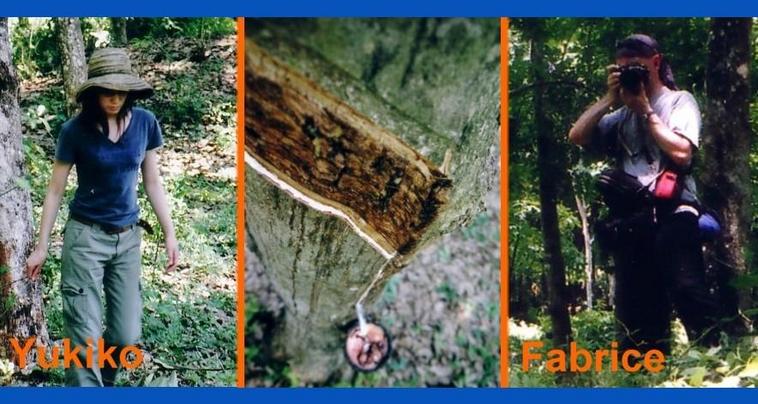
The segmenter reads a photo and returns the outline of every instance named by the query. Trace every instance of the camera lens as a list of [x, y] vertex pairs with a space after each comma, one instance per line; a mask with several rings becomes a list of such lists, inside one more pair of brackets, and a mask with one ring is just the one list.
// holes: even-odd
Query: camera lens
[[620, 74], [619, 78], [620, 84], [624, 89], [634, 94], [638, 94], [641, 90], [641, 84], [643, 83], [647, 84], [649, 77], [649, 71], [645, 65], [638, 63], [633, 63], [627, 65], [621, 66], [619, 70]]

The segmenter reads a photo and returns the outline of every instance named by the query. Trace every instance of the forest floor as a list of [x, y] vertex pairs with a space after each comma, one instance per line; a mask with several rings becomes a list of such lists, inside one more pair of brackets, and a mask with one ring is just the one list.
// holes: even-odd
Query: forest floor
[[[161, 123], [165, 144], [160, 153], [160, 167], [180, 245], [181, 255], [179, 268], [171, 274], [164, 271], [166, 259], [160, 227], [141, 186], [139, 193], [140, 214], [155, 228], [155, 235], [144, 234], [142, 247], [143, 319], [143, 337], [140, 345], [146, 358], [140, 367], [122, 374], [119, 385], [151, 385], [228, 386], [236, 384], [236, 280], [236, 218], [234, 201], [236, 193], [235, 145], [236, 141], [236, 44], [234, 35], [202, 43], [180, 38], [130, 41], [129, 48], [133, 64], [141, 76], [155, 87], [156, 95], [151, 99], [137, 104], [154, 112]], [[62, 83], [57, 77], [38, 77], [22, 81], [21, 100], [24, 130], [24, 143], [36, 224], [40, 220], [42, 203], [50, 175], [58, 129], [66, 119]], [[68, 215], [67, 204], [77, 186], [73, 174], [52, 235], [52, 247], [43, 272], [45, 313], [51, 340], [60, 342], [62, 335], [61, 299], [59, 290], [62, 229]], [[60, 368], [47, 371], [32, 367], [14, 376], [13, 385], [59, 385], [63, 383], [63, 372]]]
[[[499, 182], [495, 182], [485, 198], [486, 210], [473, 218], [467, 226], [444, 237], [425, 249], [406, 267], [390, 280], [377, 302], [368, 308], [388, 330], [392, 338], [393, 352], [386, 365], [374, 373], [357, 373], [345, 363], [339, 374], [339, 378], [330, 383], [339, 386], [497, 386], [499, 381], [499, 369], [500, 217]], [[273, 309], [274, 314], [281, 310], [281, 304], [267, 285], [264, 271], [259, 262], [248, 253], [247, 293], [248, 297], [246, 348], [248, 360], [255, 355], [257, 348], [265, 339], [263, 328], [258, 319], [271, 317], [260, 313]], [[280, 386], [300, 384], [284, 364], [271, 364], [262, 372], [265, 376], [248, 379], [248, 386]], [[342, 355], [341, 351], [333, 354]]]
[[[678, 320], [672, 321], [672, 352], [667, 356], [663, 371], [656, 373], [641, 371], [637, 373], [621, 371], [615, 372], [605, 369], [601, 372], [567, 373], [551, 373], [546, 370], [545, 363], [537, 364], [527, 372], [522, 371], [522, 342], [527, 341], [541, 340], [546, 348], [552, 346], [549, 336], [551, 327], [549, 318], [541, 317], [539, 325], [513, 319], [509, 319], [510, 357], [510, 386], [517, 387], [730, 387], [758, 387], [758, 336], [729, 337], [722, 335], [720, 346], [705, 348], [690, 343], [682, 323]], [[599, 349], [609, 349], [610, 341], [616, 341], [613, 312], [608, 310], [584, 310], [572, 316], [573, 339], [578, 346], [593, 352]]]

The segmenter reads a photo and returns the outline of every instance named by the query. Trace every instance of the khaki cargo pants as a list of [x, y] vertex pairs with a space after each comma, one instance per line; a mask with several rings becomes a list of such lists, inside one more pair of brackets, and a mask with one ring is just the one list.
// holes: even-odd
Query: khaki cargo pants
[[[72, 366], [65, 370], [66, 384], [70, 386], [113, 386], [119, 369], [107, 365], [100, 370], [98, 366], [98, 339], [103, 338], [106, 348], [116, 346], [116, 352], [111, 355], [118, 366], [120, 347], [137, 344], [140, 337], [142, 308], [140, 285], [141, 265], [141, 228], [135, 226], [119, 234], [108, 234], [96, 225], [88, 225], [69, 218], [65, 226], [64, 243], [62, 257], [61, 287], [63, 304], [64, 338], [68, 338], [72, 347], [82, 346], [79, 356], [83, 368]], [[91, 339], [93, 354], [90, 369], [86, 364], [87, 339]], [[105, 300], [105, 329], [103, 334], [103, 305], [101, 297], [104, 290]]]

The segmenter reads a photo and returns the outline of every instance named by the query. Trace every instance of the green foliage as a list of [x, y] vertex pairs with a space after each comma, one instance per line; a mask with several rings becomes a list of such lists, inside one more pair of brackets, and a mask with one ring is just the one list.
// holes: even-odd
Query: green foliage
[[[258, 312], [262, 310], [262, 309], [257, 299], [254, 295], [249, 295], [245, 297], [245, 324], [246, 334], [254, 335], [262, 333], [261, 327], [259, 323], [255, 321], [255, 317]], [[259, 357], [261, 350], [258, 344], [250, 343], [252, 344], [245, 344], [245, 356], [246, 360], [255, 363]]]
[[56, 72], [60, 65], [61, 60], [52, 19], [26, 18], [19, 18], [12, 21], [11, 40], [13, 47], [13, 57], [17, 72], [22, 79], [30, 79]]
[[155, 106], [154, 109], [162, 111], [161, 118], [162, 121], [177, 128], [183, 128], [187, 123], [186, 116], [203, 116], [211, 106], [213, 101], [200, 98], [195, 92], [195, 83], [193, 78], [184, 76], [168, 83], [166, 87], [151, 103]]
[[130, 38], [146, 38], [163, 39], [175, 36], [202, 40], [215, 39], [235, 33], [235, 20], [231, 18], [183, 18], [163, 17], [161, 18], [129, 18], [127, 21], [127, 36]]
[[[31, 18], [22, 17], [11, 19], [11, 41], [13, 45], [13, 57], [18, 74], [22, 79], [27, 80], [53, 75], [60, 76], [61, 60], [53, 18]], [[126, 18], [128, 41], [142, 44], [149, 43], [155, 44], [167, 39], [180, 38], [197, 41], [201, 46], [210, 41], [234, 34], [237, 26], [233, 18], [164, 18]], [[95, 17], [80, 18], [86, 55], [90, 55], [94, 49], [111, 45], [109, 18]]]
[[108, 18], [92, 17], [79, 18], [82, 31], [85, 50], [85, 54], [87, 55], [91, 54], [94, 49], [100, 48], [108, 46], [112, 46], [110, 34], [110, 22]]
[[283, 387], [300, 386], [300, 381], [286, 362], [271, 357], [271, 332], [273, 325], [272, 314], [265, 309], [254, 295], [248, 293], [245, 299], [245, 341], [246, 379], [254, 381], [256, 386]]
[[573, 337], [579, 346], [592, 351], [599, 349], [607, 349], [610, 341], [616, 340], [615, 329], [615, 320], [612, 312], [599, 310], [586, 310], [578, 313], [572, 317], [572, 326], [575, 331]]
[[176, 371], [170, 371], [167, 376], [161, 376], [155, 377], [155, 374], [151, 373], [142, 381], [141, 386], [150, 387], [178, 387], [179, 385]]
[[[574, 386], [579, 387], [603, 386], [608, 387], [650, 387], [654, 386], [693, 387], [709, 386], [714, 387], [740, 387], [757, 386], [758, 377], [758, 337], [745, 337], [738, 339], [723, 338], [720, 347], [706, 348], [690, 346], [686, 340], [683, 328], [679, 323], [674, 323], [673, 328], [677, 337], [673, 343], [673, 353], [667, 357], [664, 370], [660, 373], [655, 374], [644, 371], [637, 374], [628, 373], [623, 371], [613, 372], [607, 369], [601, 372], [554, 374], [547, 371], [543, 365], [532, 363], [532, 367], [525, 373], [522, 368], [522, 341], [540, 339], [544, 344], [543, 352], [551, 348], [551, 341], [542, 337], [550, 332], [537, 324], [517, 324], [512, 321], [508, 328], [518, 330], [510, 337], [510, 386], [515, 387]], [[582, 331], [577, 334], [575, 339], [579, 347], [593, 351], [599, 349], [609, 349], [613, 336], [613, 313], [604, 311], [581, 312], [573, 318], [576, 329]], [[531, 330], [531, 335], [525, 330]]]
[[52, 148], [56, 140], [61, 127], [67, 118], [65, 111], [65, 95], [62, 88], [51, 88], [29, 95], [31, 96], [22, 98], [20, 105], [23, 113], [22, 122], [25, 133], [29, 136], [34, 136], [40, 138], [39, 144], [47, 149]]
[[11, 294], [7, 294], [9, 295], [3, 297], [2, 301], [0, 301], [0, 314], [6, 316], [10, 313], [17, 301], [15, 295]]
[[[219, 58], [213, 58], [204, 61], [198, 65], [197, 69], [192, 71], [183, 71], [173, 74], [169, 73], [169, 79], [158, 85], [159, 90], [151, 99], [143, 101], [146, 108], [156, 111], [161, 111], [160, 116], [161, 123], [165, 126], [164, 131], [169, 133], [174, 132], [189, 136], [193, 140], [204, 138], [206, 129], [211, 129], [225, 135], [219, 138], [221, 142], [234, 138], [234, 126], [229, 126], [227, 122], [233, 122], [236, 118], [236, 99], [234, 95], [235, 88], [219, 89], [220, 84], [219, 75], [231, 68], [226, 60]], [[208, 97], [199, 97], [195, 89], [199, 86], [213, 90]], [[165, 53], [173, 58], [185, 58], [180, 54], [172, 51]], [[198, 117], [199, 122], [187, 120], [187, 116]], [[139, 42], [149, 46], [151, 42]], [[225, 85], [233, 86], [234, 82]], [[169, 63], [174, 59], [168, 59]]]

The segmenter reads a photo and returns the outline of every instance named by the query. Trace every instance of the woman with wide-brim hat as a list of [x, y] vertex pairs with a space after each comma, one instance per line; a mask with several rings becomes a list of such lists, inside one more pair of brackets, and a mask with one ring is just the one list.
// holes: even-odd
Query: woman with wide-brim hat
[[[74, 365], [66, 369], [66, 384], [78, 386], [113, 386], [119, 369], [119, 353], [125, 347], [137, 343], [140, 337], [142, 309], [140, 277], [141, 273], [141, 229], [137, 225], [139, 218], [136, 189], [140, 170], [145, 191], [163, 230], [168, 261], [166, 271], [172, 271], [178, 263], [179, 250], [164, 190], [159, 173], [157, 149], [163, 144], [162, 133], [156, 118], [151, 112], [134, 106], [135, 100], [151, 97], [154, 89], [133, 72], [128, 54], [124, 49], [108, 48], [94, 51], [88, 63], [88, 80], [81, 85], [76, 96], [82, 107], [81, 112], [63, 125], [58, 139], [51, 179], [44, 202], [38, 244], [26, 262], [30, 277], [38, 277], [47, 254], [50, 237], [72, 165], [76, 166], [78, 186], [74, 197], [69, 206], [69, 217], [65, 227], [62, 255], [61, 285], [65, 340], [72, 348], [81, 347], [79, 357], [83, 367]], [[104, 342], [104, 351], [116, 361], [116, 367], [106, 360], [103, 368], [99, 367], [98, 341]], [[91, 359], [92, 367], [86, 366], [88, 342], [96, 351]], [[105, 305], [100, 300], [104, 291]], [[106, 330], [103, 334], [103, 316]]]

